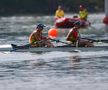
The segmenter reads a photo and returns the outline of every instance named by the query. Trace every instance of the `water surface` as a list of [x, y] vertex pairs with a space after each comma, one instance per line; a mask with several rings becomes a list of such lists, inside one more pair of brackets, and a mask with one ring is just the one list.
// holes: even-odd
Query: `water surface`
[[[107, 66], [108, 60], [108, 51], [104, 51], [94, 52], [96, 51], [91, 52], [87, 51], [89, 52], [81, 52], [77, 53], [67, 52], [45, 52], [39, 53], [23, 52], [0, 52], [0, 90], [25, 90], [23, 89], [30, 90], [46, 90], [44, 89], [51, 90], [107, 90], [108, 88], [108, 64]], [[10, 17], [0, 17], [0, 45], [9, 44], [13, 43], [21, 45], [22, 44], [27, 44], [28, 42], [28, 37], [30, 33], [34, 30], [36, 24], [39, 23], [43, 23], [49, 26], [45, 29], [44, 34], [47, 35], [47, 33], [48, 29], [54, 26], [53, 21], [53, 16], [12, 16]], [[92, 24], [92, 26], [86, 29], [81, 30], [81, 34], [83, 37], [87, 37], [100, 39], [101, 38], [108, 39], [108, 34], [106, 30], [105, 31], [105, 26], [102, 22], [102, 18], [104, 17], [104, 14], [93, 14], [89, 16], [89, 19]], [[65, 31], [60, 29], [58, 29], [61, 36], [60, 39], [63, 40], [65, 39], [65, 34], [69, 30]], [[70, 17], [72, 16], [70, 15], [66, 15]]]

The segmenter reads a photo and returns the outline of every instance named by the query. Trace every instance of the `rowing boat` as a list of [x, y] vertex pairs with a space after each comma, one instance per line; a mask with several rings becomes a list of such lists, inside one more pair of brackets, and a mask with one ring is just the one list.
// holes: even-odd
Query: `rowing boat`
[[15, 47], [12, 45], [7, 45], [3, 46], [0, 46], [0, 51], [9, 51], [22, 52], [44, 52], [57, 51], [70, 52], [83, 51], [104, 51], [102, 50], [107, 51], [108, 51], [108, 46], [101, 46], [87, 47], [79, 47], [65, 46], [58, 46], [50, 48], [51, 47], [47, 48], [49, 47], [33, 47], [19, 48], [20, 47], [16, 45], [16, 47]]

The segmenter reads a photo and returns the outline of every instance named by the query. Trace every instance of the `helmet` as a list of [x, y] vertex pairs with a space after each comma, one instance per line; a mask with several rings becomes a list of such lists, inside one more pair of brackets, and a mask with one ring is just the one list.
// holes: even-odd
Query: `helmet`
[[45, 26], [46, 25], [40, 24], [39, 24], [35, 27], [38, 28], [42, 28], [42, 30]]
[[80, 5], [80, 8], [84, 7], [82, 6], [84, 5]]
[[80, 9], [84, 9], [84, 6], [82, 5], [79, 6]]
[[63, 7], [60, 5], [57, 7], [60, 9]]

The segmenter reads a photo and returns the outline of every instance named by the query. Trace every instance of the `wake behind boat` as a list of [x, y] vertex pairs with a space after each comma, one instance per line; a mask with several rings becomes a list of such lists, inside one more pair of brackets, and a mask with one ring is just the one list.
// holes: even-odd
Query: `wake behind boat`
[[87, 47], [79, 47], [65, 46], [67, 45], [62, 46], [58, 46], [50, 48], [51, 47], [36, 47], [22, 46], [18, 46], [14, 44], [10, 45], [4, 45], [0, 46], [0, 51], [8, 51], [21, 52], [44, 52], [57, 51], [70, 52], [74, 52], [78, 51], [76, 52], [81, 51], [108, 51], [108, 46], [101, 46]]

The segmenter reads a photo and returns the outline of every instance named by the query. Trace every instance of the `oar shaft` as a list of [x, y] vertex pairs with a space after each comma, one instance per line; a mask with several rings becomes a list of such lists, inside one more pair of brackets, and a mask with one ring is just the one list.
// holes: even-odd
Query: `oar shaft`
[[69, 43], [58, 40], [54, 39], [50, 39], [50, 40], [63, 43], [65, 44], [69, 44]]
[[82, 39], [91, 40], [89, 41], [96, 42], [101, 42], [108, 43], [108, 40], [102, 39], [94, 40], [96, 39], [84, 38], [80, 38]]

